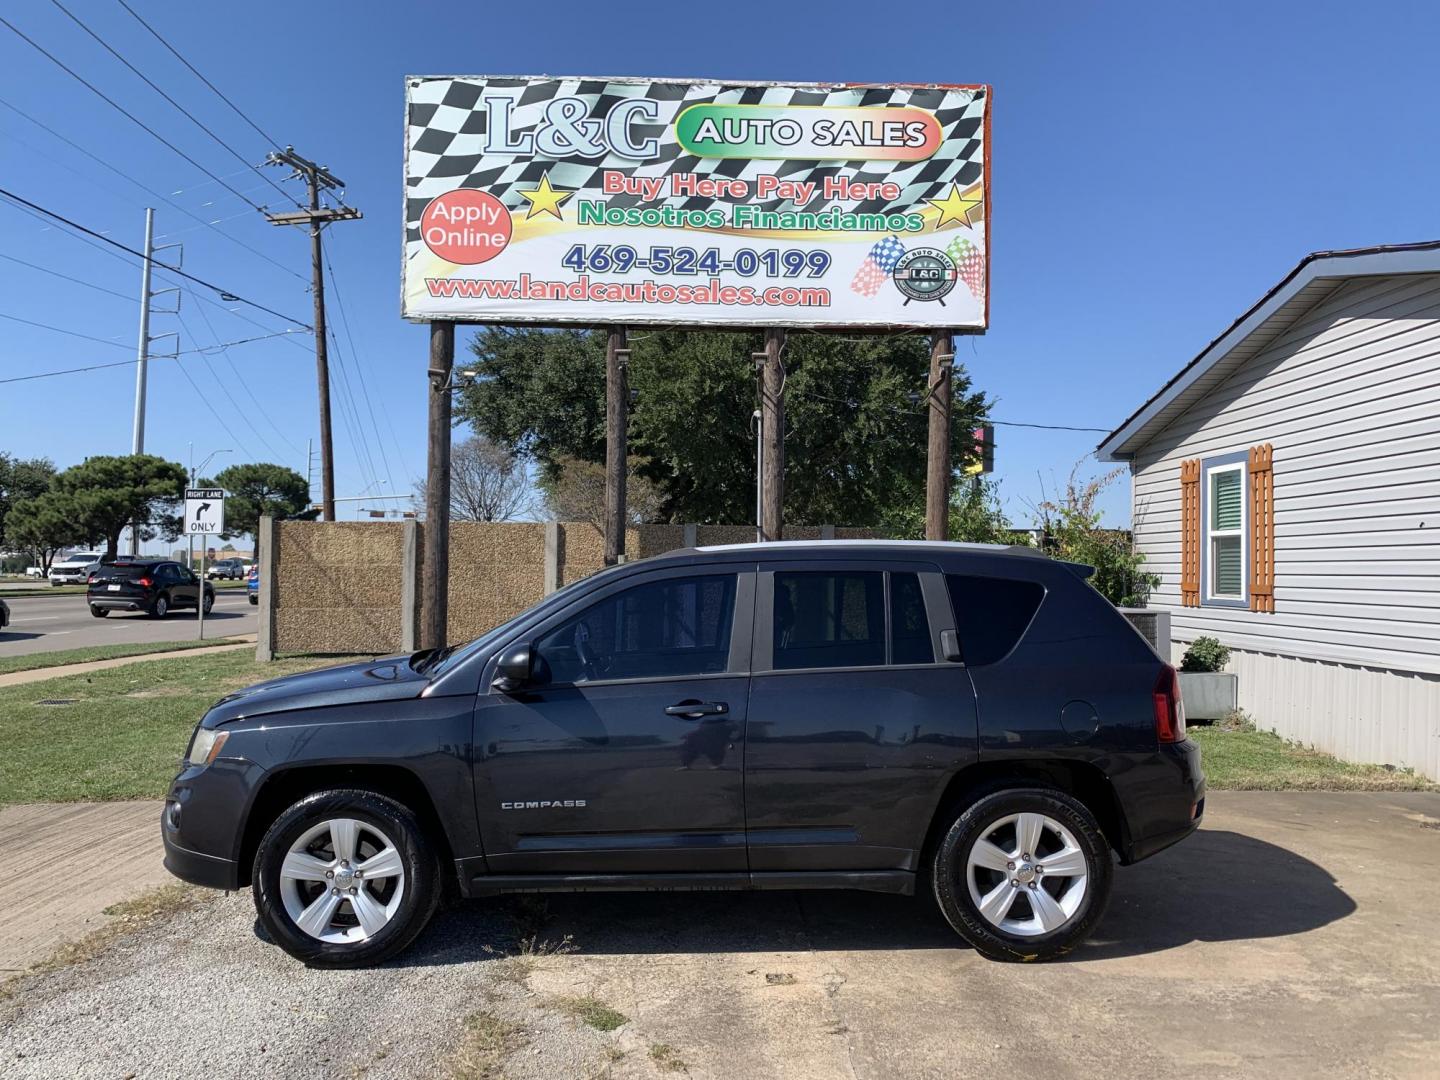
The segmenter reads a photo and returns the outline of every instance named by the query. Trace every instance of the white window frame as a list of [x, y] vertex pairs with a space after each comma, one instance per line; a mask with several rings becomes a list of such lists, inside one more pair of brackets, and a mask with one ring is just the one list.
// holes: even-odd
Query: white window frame
[[[1206, 461], [1202, 466], [1202, 485], [1203, 542], [1202, 557], [1204, 563], [1203, 604], [1219, 606], [1248, 606], [1248, 589], [1251, 555], [1248, 539], [1250, 520], [1249, 494], [1247, 490], [1248, 466], [1244, 453]], [[1228, 472], [1236, 472], [1240, 478], [1240, 499], [1241, 515], [1239, 528], [1231, 529], [1216, 529], [1213, 524], [1214, 494], [1215, 477]], [[1240, 591], [1236, 595], [1220, 594], [1215, 590], [1218, 561], [1215, 552], [1215, 540], [1230, 537], [1239, 537], [1241, 558]]]

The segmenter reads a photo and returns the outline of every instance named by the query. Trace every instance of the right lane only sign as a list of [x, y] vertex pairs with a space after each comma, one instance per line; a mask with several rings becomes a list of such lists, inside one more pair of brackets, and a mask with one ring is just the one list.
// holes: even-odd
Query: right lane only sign
[[224, 530], [224, 489], [208, 488], [186, 488], [185, 496], [184, 531], [186, 535], [218, 535]]

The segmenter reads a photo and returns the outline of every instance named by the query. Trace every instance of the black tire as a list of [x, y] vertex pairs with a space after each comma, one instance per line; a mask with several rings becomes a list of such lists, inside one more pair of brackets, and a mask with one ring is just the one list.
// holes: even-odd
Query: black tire
[[109, 609], [100, 607], [95, 605], [90, 605], [90, 611], [93, 617], [99, 618], [103, 618], [107, 617], [109, 613]]
[[167, 594], [162, 593], [153, 603], [148, 613], [152, 617], [157, 619], [166, 617], [170, 609], [170, 601]]
[[252, 605], [258, 606], [258, 596], [252, 594], [249, 598], [249, 603]]
[[206, 594], [203, 600], [203, 611], [205, 615], [209, 615], [213, 609], [214, 599], [214, 594]]
[[[435, 911], [440, 895], [438, 862], [435, 850], [415, 815], [401, 803], [376, 793], [354, 788], [317, 792], [291, 806], [270, 826], [261, 841], [253, 864], [252, 889], [258, 917], [270, 936], [285, 951], [310, 966], [335, 968], [364, 967], [378, 964], [407, 948], [425, 927]], [[336, 817], [351, 818], [374, 827], [391, 839], [403, 858], [405, 879], [400, 905], [388, 923], [372, 937], [353, 943], [325, 942], [302, 931], [286, 909], [281, 889], [280, 868], [293, 843], [317, 824]]]
[[[1030, 962], [1056, 959], [1072, 950], [1089, 936], [1103, 915], [1112, 887], [1113, 861], [1110, 846], [1092, 812], [1080, 801], [1058, 790], [1032, 787], [1011, 787], [985, 793], [959, 812], [935, 849], [932, 872], [936, 901], [950, 925], [983, 955], [993, 960]], [[987, 836], [1004, 818], [1021, 813], [1040, 813], [1065, 827], [1072, 834], [1086, 861], [1087, 882], [1079, 904], [1059, 928], [1034, 935], [1011, 933], [985, 918], [974, 900], [967, 877], [968, 857], [974, 844]], [[1039, 919], [1028, 897], [1020, 910]], [[1032, 862], [1042, 862], [1044, 856], [1037, 852]], [[1058, 884], [1050, 879], [1052, 899]], [[1042, 876], [1035, 887], [1047, 887]], [[1027, 895], [1023, 887], [1017, 895]]]

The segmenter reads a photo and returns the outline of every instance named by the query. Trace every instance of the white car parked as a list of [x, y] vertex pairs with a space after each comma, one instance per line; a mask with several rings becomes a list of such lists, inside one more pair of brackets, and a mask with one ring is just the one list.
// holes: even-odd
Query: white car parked
[[103, 553], [99, 552], [82, 552], [69, 555], [51, 565], [48, 578], [53, 587], [67, 584], [85, 584], [90, 574], [98, 569]]

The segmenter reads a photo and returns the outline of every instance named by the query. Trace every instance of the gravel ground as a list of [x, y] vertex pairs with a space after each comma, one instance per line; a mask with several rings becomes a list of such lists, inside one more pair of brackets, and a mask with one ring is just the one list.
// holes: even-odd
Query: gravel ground
[[378, 971], [308, 970], [259, 936], [249, 893], [216, 898], [122, 940], [93, 961], [21, 982], [0, 1009], [0, 1074], [10, 1080], [63, 1077], [223, 1078], [236, 1077], [435, 1077], [466, 1073], [463, 1018], [479, 1011], [514, 1025], [502, 1075], [523, 1078], [591, 1076], [609, 1067], [604, 1050], [620, 1039], [588, 1029], [528, 988], [528, 972], [543, 960], [521, 955], [524, 903], [466, 904], [441, 913], [410, 953]]

